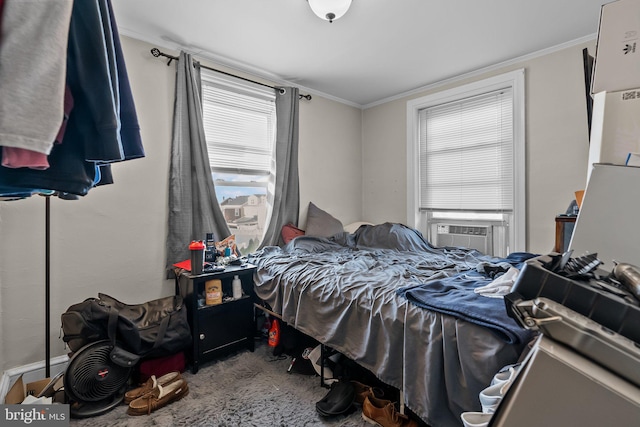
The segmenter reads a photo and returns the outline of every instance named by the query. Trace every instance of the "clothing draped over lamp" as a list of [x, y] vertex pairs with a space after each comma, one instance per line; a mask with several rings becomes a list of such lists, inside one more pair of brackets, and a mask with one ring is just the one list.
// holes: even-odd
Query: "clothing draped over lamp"
[[[78, 200], [96, 186], [113, 183], [110, 164], [145, 157], [138, 119], [111, 0], [99, 0], [91, 2], [66, 0], [32, 1], [0, 1], [2, 36], [0, 40], [0, 164], [0, 201], [21, 200], [38, 194], [45, 196], [45, 376], [50, 377], [51, 353], [51, 263], [50, 200], [52, 195], [64, 200]], [[32, 245], [26, 245], [25, 259], [32, 256]]]
[[0, 174], [0, 199], [15, 200], [29, 197], [34, 194], [56, 195], [66, 200], [80, 198], [96, 186], [112, 183], [110, 168], [111, 163], [145, 157], [134, 101], [114, 14], [109, 0], [93, 2], [8, 2], [3, 7], [3, 31], [0, 43], [0, 143], [2, 147]]
[[275, 155], [276, 162], [275, 185], [272, 203], [272, 212], [260, 247], [277, 245], [282, 242], [280, 232], [283, 226], [289, 223], [297, 224], [299, 215], [299, 200], [298, 148], [299, 130], [299, 103], [298, 88], [285, 87], [276, 92], [276, 113], [277, 117]]
[[206, 234], [213, 232], [217, 237], [222, 238], [229, 236], [230, 232], [218, 203], [210, 166], [204, 129], [201, 96], [200, 64], [187, 53], [181, 52], [176, 65], [176, 83], [169, 183], [169, 208], [166, 267], [170, 270], [172, 265], [188, 258], [188, 243], [192, 240], [202, 240]]

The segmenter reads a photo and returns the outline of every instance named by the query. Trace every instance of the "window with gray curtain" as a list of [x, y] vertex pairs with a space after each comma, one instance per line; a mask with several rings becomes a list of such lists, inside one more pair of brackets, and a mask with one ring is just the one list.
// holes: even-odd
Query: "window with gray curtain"
[[270, 207], [268, 200], [273, 197], [267, 193], [274, 190], [272, 183], [275, 167], [274, 153], [276, 130], [275, 90], [204, 69], [201, 71], [202, 91], [203, 121], [210, 167], [216, 190], [217, 198], [231, 234], [235, 234], [238, 247], [242, 253], [250, 253], [258, 247], [263, 236]]
[[174, 112], [169, 175], [168, 220], [167, 241], [166, 245], [168, 277], [173, 277], [173, 264], [189, 258], [188, 244], [192, 240], [203, 240], [207, 233], [214, 233], [217, 238], [227, 237], [230, 233], [218, 204], [215, 188], [211, 175], [202, 120], [200, 65], [188, 53], [181, 51], [176, 66], [176, 78]]

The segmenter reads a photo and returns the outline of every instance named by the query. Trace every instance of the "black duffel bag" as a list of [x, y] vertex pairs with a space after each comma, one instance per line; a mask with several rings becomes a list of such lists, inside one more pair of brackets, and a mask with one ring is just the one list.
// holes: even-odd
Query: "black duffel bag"
[[88, 343], [103, 339], [110, 339], [129, 352], [141, 357], [159, 357], [174, 354], [191, 344], [191, 334], [188, 322], [186, 307], [181, 296], [171, 296], [133, 305], [124, 303], [106, 294], [99, 294], [99, 298], [89, 298], [82, 302], [71, 306], [61, 315], [63, 339], [72, 351], [76, 351]]

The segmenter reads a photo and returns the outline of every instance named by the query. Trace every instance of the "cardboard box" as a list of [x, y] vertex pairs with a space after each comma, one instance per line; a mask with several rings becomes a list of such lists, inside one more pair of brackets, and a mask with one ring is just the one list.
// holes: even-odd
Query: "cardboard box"
[[618, 0], [602, 5], [598, 32], [594, 71], [591, 90], [594, 94], [602, 91], [615, 92], [640, 87], [640, 0]]
[[590, 176], [593, 164], [600, 163], [607, 163], [619, 165], [626, 165], [629, 158], [629, 153], [640, 153], [640, 88], [617, 92], [602, 92], [595, 94], [593, 107], [591, 132], [589, 149], [588, 176]]
[[21, 404], [28, 395], [36, 396], [48, 385], [51, 379], [47, 378], [29, 383], [25, 385], [23, 381], [22, 374], [12, 386], [9, 390], [5, 398], [5, 404]]
[[62, 383], [63, 382], [62, 373], [61, 373], [51, 378], [46, 378], [25, 384], [24, 383], [22, 374], [11, 387], [5, 397], [5, 404], [21, 404], [29, 396], [38, 396], [42, 393], [44, 396], [53, 398], [53, 402], [64, 403], [65, 398]]

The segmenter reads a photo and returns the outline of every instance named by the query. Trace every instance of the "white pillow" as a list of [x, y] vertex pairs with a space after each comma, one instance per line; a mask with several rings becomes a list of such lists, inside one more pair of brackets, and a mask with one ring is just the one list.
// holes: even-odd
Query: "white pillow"
[[360, 226], [365, 225], [375, 225], [373, 224], [368, 222], [364, 222], [360, 221], [361, 222], [354, 222], [345, 226], [344, 227], [344, 231], [353, 234]]

